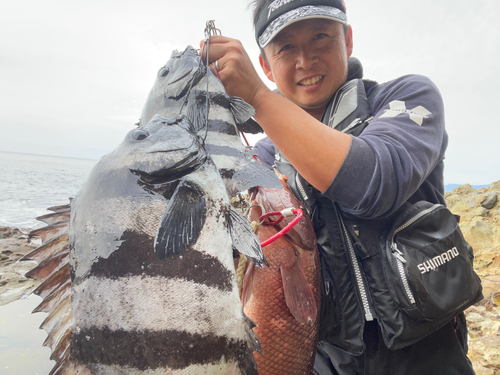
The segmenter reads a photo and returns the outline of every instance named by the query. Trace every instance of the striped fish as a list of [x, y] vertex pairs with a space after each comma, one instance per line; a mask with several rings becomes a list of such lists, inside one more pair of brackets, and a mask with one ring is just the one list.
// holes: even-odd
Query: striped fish
[[[261, 267], [264, 260], [259, 242], [247, 220], [231, 207], [226, 186], [204, 142], [203, 129], [187, 116], [166, 117], [157, 113], [148, 123], [130, 131], [121, 144], [98, 162], [69, 206], [54, 207], [54, 213], [41, 218], [48, 226], [32, 233], [43, 239], [43, 244], [24, 258], [38, 261], [39, 265], [26, 275], [43, 281], [35, 292], [44, 299], [36, 310], [50, 314], [41, 326], [49, 333], [45, 345], [52, 347], [52, 358], [57, 362], [51, 374], [257, 374], [253, 351], [260, 351], [260, 344], [252, 329], [256, 325], [243, 314], [233, 261], [233, 249], [247, 255]], [[240, 115], [237, 104], [231, 111]], [[188, 106], [196, 106], [198, 101], [194, 100]], [[188, 108], [192, 114], [197, 108]]]
[[[255, 114], [255, 110], [240, 98], [228, 96], [221, 81], [202, 62], [196, 50], [189, 45], [184, 52], [174, 51], [169, 61], [160, 69], [143, 109], [140, 120], [140, 124], [147, 124], [157, 113], [170, 118], [183, 114], [190, 118], [196, 129], [204, 138], [207, 149], [224, 180], [230, 196], [256, 186], [262, 186], [276, 188], [281, 188], [281, 184], [273, 172], [256, 161], [251, 150], [242, 144], [238, 131], [250, 133], [258, 133], [263, 131], [260, 127], [251, 117]], [[208, 121], [208, 129], [204, 126]]]

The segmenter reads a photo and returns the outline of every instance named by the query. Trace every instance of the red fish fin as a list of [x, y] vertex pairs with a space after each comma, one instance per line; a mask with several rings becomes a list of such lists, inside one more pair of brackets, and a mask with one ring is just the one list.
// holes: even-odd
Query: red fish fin
[[284, 294], [286, 303], [292, 314], [300, 323], [313, 323], [317, 317], [317, 308], [313, 292], [298, 262], [294, 259], [291, 264], [282, 264], [280, 269], [282, 277]]
[[255, 265], [253, 262], [249, 262], [248, 261], [247, 266], [243, 280], [243, 285], [242, 290], [241, 299], [243, 306], [243, 308], [250, 298], [254, 280], [255, 272]]

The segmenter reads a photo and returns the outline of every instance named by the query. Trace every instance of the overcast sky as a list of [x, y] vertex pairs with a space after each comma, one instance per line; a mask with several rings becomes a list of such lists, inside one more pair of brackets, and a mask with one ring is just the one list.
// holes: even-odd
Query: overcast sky
[[[196, 47], [202, 38], [206, 20], [213, 19], [224, 35], [240, 39], [258, 67], [258, 51], [254, 39], [248, 0], [112, 1], [27, 0], [23, 1], [3, 0], [0, 10], [0, 151], [10, 151], [97, 159], [114, 148], [138, 119], [143, 105], [158, 70], [169, 58], [173, 49], [183, 50], [189, 44]], [[445, 183], [489, 184], [500, 179], [499, 125], [500, 91], [500, 28], [498, 24], [500, 13], [500, 1], [496, 0], [346, 0], [348, 18], [354, 33], [354, 55], [363, 62], [366, 78], [382, 82], [406, 74], [416, 73], [426, 75], [436, 83], [443, 95], [446, 111], [446, 120], [450, 141], [445, 163]]]

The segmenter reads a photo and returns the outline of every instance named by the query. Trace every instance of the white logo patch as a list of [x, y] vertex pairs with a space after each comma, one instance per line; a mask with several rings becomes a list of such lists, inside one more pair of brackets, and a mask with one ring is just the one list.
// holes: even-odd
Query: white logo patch
[[423, 120], [425, 118], [432, 113], [422, 106], [418, 106], [413, 109], [409, 110], [406, 109], [406, 106], [404, 101], [395, 100], [390, 103], [389, 104], [390, 109], [386, 110], [384, 114], [379, 117], [381, 118], [388, 117], [392, 118], [404, 113], [408, 113], [410, 119], [420, 126], [422, 126]]
[[276, 10], [282, 6], [294, 0], [274, 0], [268, 7], [269, 11], [268, 16], [268, 20], [270, 17], [272, 12]]

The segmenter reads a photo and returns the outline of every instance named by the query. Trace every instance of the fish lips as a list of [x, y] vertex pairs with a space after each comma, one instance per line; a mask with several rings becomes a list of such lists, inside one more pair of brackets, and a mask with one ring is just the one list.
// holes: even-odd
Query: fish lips
[[193, 133], [191, 124], [185, 117], [179, 117], [175, 119], [167, 118], [157, 114], [147, 126], [133, 130], [129, 134], [129, 140], [140, 152], [144, 157], [138, 159], [138, 164], [136, 168], [131, 168], [131, 172], [138, 175], [143, 182], [151, 184], [157, 184], [172, 181], [193, 172], [206, 162], [208, 154], [199, 137]]
[[[183, 159], [173, 158], [166, 158], [172, 161], [171, 163], [163, 165], [160, 169], [144, 170], [136, 169], [130, 171], [139, 176], [140, 180], [145, 183], [154, 185], [167, 183], [183, 177], [193, 172], [202, 166], [206, 162], [208, 155], [206, 152], [202, 152], [196, 151], [187, 153], [180, 151], [172, 151], [171, 154], [176, 154], [183, 153], [184, 155]], [[158, 151], [159, 154], [162, 151]], [[161, 159], [164, 160], [163, 156]]]
[[160, 69], [158, 73], [158, 78], [163, 80], [163, 84], [170, 87], [164, 91], [169, 93], [168, 99], [172, 99], [177, 100], [185, 95], [189, 89], [189, 87], [196, 85], [206, 73], [206, 69], [196, 51], [193, 47], [188, 46], [184, 52], [173, 51], [170, 59], [165, 66]]

